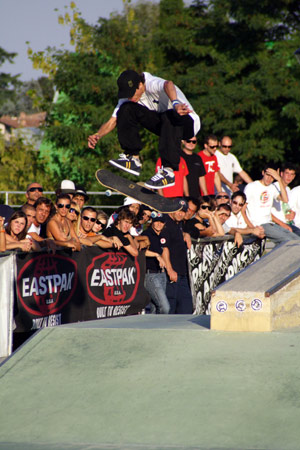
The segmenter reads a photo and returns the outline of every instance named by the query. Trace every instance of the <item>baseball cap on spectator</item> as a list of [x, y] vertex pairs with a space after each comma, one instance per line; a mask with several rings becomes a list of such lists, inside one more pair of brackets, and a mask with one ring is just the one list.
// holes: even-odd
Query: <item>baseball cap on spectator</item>
[[78, 185], [77, 184], [76, 189], [74, 196], [79, 195], [85, 196], [84, 197], [86, 202], [87, 201], [89, 200], [89, 197], [86, 191], [83, 187], [84, 186]]
[[65, 194], [74, 194], [76, 189], [75, 188], [75, 183], [70, 180], [62, 180], [62, 181], [59, 188], [55, 191], [56, 193], [56, 195]]
[[128, 206], [134, 203], [141, 204], [141, 202], [137, 200], [130, 197], [126, 197], [124, 200], [123, 204], [124, 206]]
[[188, 203], [183, 197], [177, 197], [178, 202], [180, 210], [184, 212], [187, 212], [188, 208], [189, 208]]
[[165, 223], [166, 221], [166, 216], [163, 214], [159, 212], [155, 212], [155, 214], [151, 215], [152, 219], [152, 222], [156, 222], [159, 221]]
[[139, 86], [139, 84], [141, 81], [139, 74], [135, 71], [131, 70], [127, 70], [123, 72], [122, 72], [117, 81], [117, 82], [119, 89], [118, 94], [118, 98], [130, 98], [134, 95], [136, 90]]

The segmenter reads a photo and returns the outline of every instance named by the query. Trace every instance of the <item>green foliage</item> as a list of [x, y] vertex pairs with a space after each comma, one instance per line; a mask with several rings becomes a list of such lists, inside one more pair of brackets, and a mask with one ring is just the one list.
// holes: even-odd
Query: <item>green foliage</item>
[[[8, 114], [10, 110], [13, 106], [16, 96], [15, 88], [19, 85], [18, 76], [13, 76], [4, 72], [0, 72], [0, 115]], [[13, 63], [13, 60], [17, 53], [9, 53], [5, 51], [1, 46], [0, 48], [0, 67], [6, 62]]]
[[[94, 179], [94, 170], [105, 165], [108, 159], [120, 151], [115, 131], [104, 137], [93, 151], [87, 149], [87, 137], [109, 118], [117, 101], [116, 79], [122, 70], [132, 68], [138, 71], [147, 71], [175, 82], [183, 91], [201, 117], [202, 125], [200, 140], [207, 134], [214, 133], [218, 135], [229, 134], [234, 140], [234, 150], [245, 169], [254, 177], [259, 176], [261, 166], [268, 161], [279, 163], [287, 159], [298, 163], [298, 149], [300, 125], [299, 103], [300, 97], [300, 68], [293, 54], [299, 46], [300, 3], [293, 0], [263, 0], [259, 2], [227, 0], [198, 0], [186, 7], [182, 0], [161, 0], [159, 5], [149, 2], [142, 2], [132, 6], [127, 0], [123, 14], [114, 14], [108, 20], [100, 18], [96, 26], [89, 26], [82, 18], [74, 3], [59, 19], [62, 24], [70, 26], [70, 37], [76, 52], [58, 51], [51, 49], [31, 55], [33, 62], [51, 75], [60, 94], [59, 102], [48, 106], [48, 119], [41, 156], [46, 160], [46, 172], [54, 179], [70, 178], [82, 182], [90, 189], [98, 187]], [[144, 147], [142, 154], [144, 159], [143, 174], [145, 178], [153, 171], [157, 155], [157, 137], [143, 131]]]
[[[32, 145], [25, 143], [21, 137], [11, 137], [9, 142], [5, 141], [2, 135], [0, 133], [0, 190], [25, 191], [28, 184], [34, 181], [40, 183], [51, 190], [49, 180], [43, 170], [43, 163], [37, 156], [37, 152]], [[24, 201], [24, 198], [11, 197], [10, 198], [11, 203], [17, 204]]]

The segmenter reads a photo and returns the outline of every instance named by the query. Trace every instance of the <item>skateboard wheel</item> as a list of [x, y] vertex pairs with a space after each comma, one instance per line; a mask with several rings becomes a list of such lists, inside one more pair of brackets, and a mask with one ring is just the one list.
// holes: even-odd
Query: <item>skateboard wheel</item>
[[111, 190], [106, 190], [105, 193], [106, 196], [110, 197], [112, 194]]

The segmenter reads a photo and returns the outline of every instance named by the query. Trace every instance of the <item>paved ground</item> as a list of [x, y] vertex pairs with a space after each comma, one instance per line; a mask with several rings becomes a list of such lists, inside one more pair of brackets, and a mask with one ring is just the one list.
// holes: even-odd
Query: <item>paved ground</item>
[[69, 325], [42, 330], [0, 367], [0, 448], [5, 450], [68, 449], [198, 449], [300, 449], [300, 434], [300, 350], [299, 329], [289, 331], [268, 333], [230, 333], [209, 331], [209, 317], [183, 316], [151, 316], [146, 315]]

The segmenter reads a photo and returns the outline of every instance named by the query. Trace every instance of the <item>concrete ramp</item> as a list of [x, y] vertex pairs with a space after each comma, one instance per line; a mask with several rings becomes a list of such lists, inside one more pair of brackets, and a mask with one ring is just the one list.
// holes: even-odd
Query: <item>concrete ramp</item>
[[238, 274], [232, 279], [220, 285], [212, 295], [211, 308], [211, 329], [217, 330], [240, 331], [270, 331], [278, 329], [300, 326], [300, 241], [290, 241], [277, 247], [258, 261]]
[[209, 316], [159, 316], [141, 315], [50, 328], [41, 330], [0, 367], [0, 448], [6, 450], [41, 450], [149, 449], [254, 450], [290, 450], [299, 448], [300, 402], [299, 398], [300, 384], [300, 330], [269, 333], [245, 333], [215, 332], [209, 330]]

